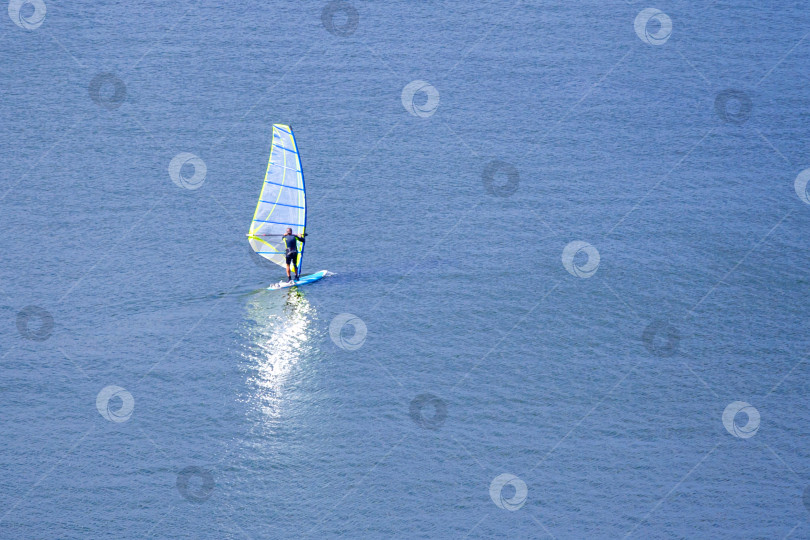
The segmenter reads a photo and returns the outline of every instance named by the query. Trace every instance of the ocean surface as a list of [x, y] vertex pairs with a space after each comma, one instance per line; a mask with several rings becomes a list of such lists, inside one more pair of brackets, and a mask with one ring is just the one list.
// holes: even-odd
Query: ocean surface
[[[0, 538], [810, 538], [810, 248], [810, 67], [810, 1], [621, 1], [239, 2], [12, 1], [0, 24], [0, 139], [4, 157], [0, 173]], [[293, 125], [306, 176], [308, 204], [305, 274], [326, 268], [329, 277], [296, 290], [267, 291], [285, 272], [250, 252], [246, 238], [269, 155], [273, 122]]]

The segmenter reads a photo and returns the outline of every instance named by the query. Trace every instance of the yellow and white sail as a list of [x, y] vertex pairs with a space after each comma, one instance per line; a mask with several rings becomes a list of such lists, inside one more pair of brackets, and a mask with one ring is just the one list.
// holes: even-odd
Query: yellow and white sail
[[[262, 188], [250, 228], [247, 236], [252, 249], [258, 254], [283, 267], [285, 263], [285, 245], [281, 237], [289, 226], [294, 234], [304, 236], [306, 221], [306, 195], [302, 165], [291, 126], [274, 123], [270, 156]], [[297, 266], [300, 271], [304, 245], [299, 241]]]

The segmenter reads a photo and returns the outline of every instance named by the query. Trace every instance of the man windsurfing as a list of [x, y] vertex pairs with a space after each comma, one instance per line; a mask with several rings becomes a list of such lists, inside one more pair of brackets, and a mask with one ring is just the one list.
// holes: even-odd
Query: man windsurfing
[[298, 251], [297, 246], [297, 241], [305, 242], [304, 235], [294, 235], [291, 228], [287, 228], [285, 234], [282, 238], [286, 245], [285, 260], [285, 264], [288, 281], [292, 281], [290, 269], [290, 264], [293, 267], [295, 276], [295, 281], [299, 281], [299, 270], [297, 266]]

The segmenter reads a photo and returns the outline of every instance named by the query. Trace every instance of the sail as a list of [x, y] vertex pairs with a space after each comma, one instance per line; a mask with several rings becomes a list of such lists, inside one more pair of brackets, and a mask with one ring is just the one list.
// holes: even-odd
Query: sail
[[[285, 246], [282, 237], [288, 227], [292, 229], [294, 234], [304, 236], [306, 220], [306, 195], [302, 168], [297, 146], [291, 127], [287, 125], [274, 124], [271, 151], [265, 178], [250, 228], [247, 236], [252, 249], [260, 255], [281, 266], [285, 266]], [[300, 273], [304, 244], [298, 241], [298, 257], [296, 265]]]

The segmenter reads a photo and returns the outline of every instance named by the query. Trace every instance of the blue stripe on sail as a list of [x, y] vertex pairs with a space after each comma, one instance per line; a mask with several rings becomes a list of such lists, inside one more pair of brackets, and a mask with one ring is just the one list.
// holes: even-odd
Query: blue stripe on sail
[[294, 226], [298, 227], [302, 227], [305, 225], [289, 223], [282, 222], [278, 222], [262, 220], [255, 219], [252, 221], [257, 222], [267, 223], [276, 224], [280, 224]]
[[270, 165], [276, 166], [287, 169], [287, 170], [291, 170], [298, 173], [299, 173], [303, 172], [300, 170], [288, 167], [285, 166], [277, 163], [271, 162], [270, 161]]
[[291, 135], [293, 134], [291, 132], [284, 129], [277, 125], [274, 125], [273, 127]]
[[260, 200], [260, 202], [264, 203], [271, 204], [288, 207], [299, 209], [304, 209], [303, 207], [291, 205], [284, 204], [275, 202]]
[[262, 254], [270, 254], [279, 255], [283, 255], [283, 253], [279, 252], [260, 251], [255, 253]]
[[265, 183], [268, 183], [286, 188], [294, 189], [304, 191], [304, 189], [293, 186], [278, 183], [270, 181], [265, 181]]
[[292, 150], [289, 149], [280, 145], [273, 143], [273, 146], [280, 148], [289, 152], [297, 155], [298, 154], [296, 151]]

